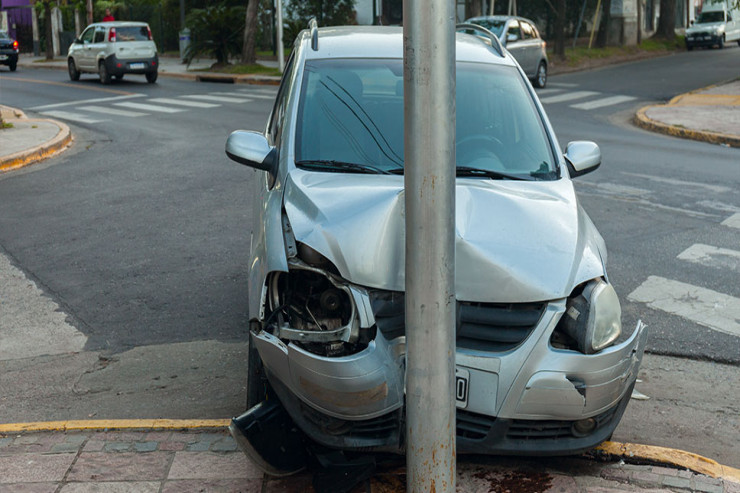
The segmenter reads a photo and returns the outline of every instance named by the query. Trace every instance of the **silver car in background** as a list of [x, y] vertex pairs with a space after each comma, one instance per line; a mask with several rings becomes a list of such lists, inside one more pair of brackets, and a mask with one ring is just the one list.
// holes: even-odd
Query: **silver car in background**
[[[231, 432], [243, 448], [268, 472], [278, 474], [301, 468], [302, 458], [290, 456], [308, 441], [330, 450], [404, 453], [405, 290], [403, 34], [395, 27], [334, 27], [304, 31], [298, 36], [265, 131], [234, 131], [226, 141], [227, 156], [254, 169], [251, 194], [254, 199], [249, 264], [250, 339], [247, 412], [232, 421]], [[459, 453], [546, 455], [579, 453], [610, 438], [628, 404], [648, 335], [640, 321], [633, 332], [622, 335], [620, 303], [606, 273], [606, 249], [602, 238], [578, 201], [571, 178], [595, 170], [601, 163], [600, 149], [593, 142], [571, 141], [563, 155], [547, 117], [523, 71], [495, 39], [460, 33], [456, 35], [456, 292], [457, 436]]]
[[542, 38], [534, 22], [525, 18], [513, 16], [481, 16], [468, 19], [464, 22], [480, 25], [497, 35], [508, 51], [513, 55], [535, 87], [542, 88], [546, 86], [549, 62], [546, 51], [546, 43]]

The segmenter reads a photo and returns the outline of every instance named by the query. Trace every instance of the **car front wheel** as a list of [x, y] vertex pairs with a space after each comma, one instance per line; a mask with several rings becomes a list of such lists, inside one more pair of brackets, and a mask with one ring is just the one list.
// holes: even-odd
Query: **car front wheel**
[[70, 58], [68, 61], [68, 70], [69, 76], [72, 81], [78, 81], [80, 78], [80, 73], [77, 69], [75, 64], [74, 59]]
[[102, 60], [99, 64], [98, 69], [100, 81], [103, 84], [109, 84], [111, 81], [111, 76], [108, 72], [104, 62]]
[[539, 64], [537, 71], [537, 74], [533, 82], [535, 87], [539, 88], [543, 88], [546, 86], [547, 78], [547, 67], [544, 61]]

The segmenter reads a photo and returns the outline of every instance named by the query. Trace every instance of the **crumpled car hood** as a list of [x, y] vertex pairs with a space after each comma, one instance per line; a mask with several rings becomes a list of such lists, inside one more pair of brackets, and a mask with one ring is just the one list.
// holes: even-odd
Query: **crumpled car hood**
[[[576, 285], [604, 274], [606, 252], [603, 240], [586, 214], [578, 205], [571, 181], [566, 179], [535, 182], [458, 178], [456, 189], [456, 298], [464, 301], [514, 303], [550, 300], [567, 297]], [[284, 203], [296, 240], [308, 245], [331, 260], [345, 279], [361, 286], [404, 292], [405, 232], [403, 176], [310, 172], [294, 169], [288, 175], [285, 187]]]

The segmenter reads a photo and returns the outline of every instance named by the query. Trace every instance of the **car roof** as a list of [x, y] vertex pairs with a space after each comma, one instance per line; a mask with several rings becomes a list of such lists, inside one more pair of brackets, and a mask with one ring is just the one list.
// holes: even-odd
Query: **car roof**
[[149, 25], [145, 22], [133, 21], [110, 21], [108, 22], [99, 22], [88, 25], [90, 26], [119, 27], [141, 27]]
[[[311, 40], [310, 30], [303, 30], [297, 41], [308, 45], [304, 48], [306, 59], [347, 58], [403, 58], [403, 28], [395, 26], [339, 26], [318, 28], [318, 50], [314, 51], [310, 46]], [[502, 56], [488, 43], [478, 36], [461, 33], [456, 34], [456, 56], [458, 61], [497, 63], [507, 65], [515, 65], [509, 54]]]

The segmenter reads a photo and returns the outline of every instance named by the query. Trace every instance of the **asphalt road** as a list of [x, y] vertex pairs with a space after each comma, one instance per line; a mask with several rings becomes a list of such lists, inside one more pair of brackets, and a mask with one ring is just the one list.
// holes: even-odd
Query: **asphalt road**
[[[0, 277], [11, 268], [35, 282], [35, 288], [22, 282], [13, 291], [36, 298], [21, 311], [42, 312], [56, 328], [48, 335], [31, 326], [17, 338], [26, 351], [30, 340], [68, 339], [50, 354], [40, 356], [0, 345], [0, 411], [7, 422], [90, 418], [222, 418], [243, 412], [244, 397], [249, 199], [244, 193], [255, 172], [228, 160], [223, 151], [226, 137], [234, 129], [263, 129], [276, 88], [181, 81], [162, 77], [156, 85], [145, 84], [143, 77], [128, 77], [122, 82], [102, 87], [92, 75], [72, 84], [61, 70], [29, 69], [15, 72], [0, 71], [0, 103], [22, 108], [31, 116], [48, 116], [66, 121], [75, 133], [74, 147], [57, 157], [19, 171], [0, 174], [0, 256], [10, 259], [11, 267], [0, 266]], [[676, 94], [738, 77], [740, 47], [721, 50], [700, 50], [647, 61], [552, 77], [548, 89], [539, 92], [562, 147], [571, 140], [594, 140], [602, 147], [602, 168], [577, 180], [578, 196], [608, 243], [610, 277], [622, 300], [624, 324], [629, 328], [641, 317], [651, 328], [648, 352], [727, 363], [732, 366], [655, 357], [644, 362], [639, 388], [654, 399], [632, 402], [614, 438], [688, 449], [737, 466], [736, 382], [731, 381], [740, 360], [740, 341], [726, 320], [714, 325], [731, 328], [727, 333], [697, 322], [691, 313], [676, 314], [648, 306], [636, 293], [654, 288], [655, 279], [721, 294], [736, 311], [740, 297], [739, 269], [736, 257], [688, 255], [715, 247], [737, 252], [740, 231], [723, 223], [740, 211], [740, 150], [652, 134], [633, 127], [629, 121], [640, 106], [669, 99]], [[683, 295], [671, 301], [701, 309], [706, 300]]]

